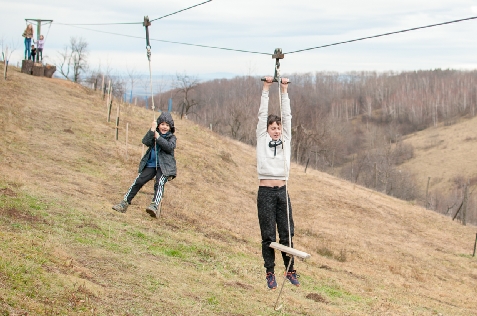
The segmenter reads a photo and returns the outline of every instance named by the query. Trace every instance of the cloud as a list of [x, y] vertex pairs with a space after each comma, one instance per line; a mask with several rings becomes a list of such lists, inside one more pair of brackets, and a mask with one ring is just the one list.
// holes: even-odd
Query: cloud
[[[196, 44], [270, 53], [277, 47], [283, 48], [284, 52], [330, 44], [343, 41], [463, 18], [475, 15], [477, 6], [469, 6], [468, 0], [455, 0], [451, 2], [442, 0], [426, 1], [405, 0], [397, 2], [365, 0], [360, 1], [338, 0], [326, 3], [307, 0], [296, 0], [292, 2], [265, 0], [216, 0], [198, 7], [153, 22], [150, 31], [151, 38]], [[45, 50], [51, 60], [69, 41], [70, 36], [82, 37], [88, 42], [90, 51], [89, 60], [93, 69], [108, 58], [115, 68], [125, 69], [127, 63], [145, 72], [148, 68], [145, 53], [145, 30], [141, 24], [109, 25], [74, 27], [58, 23], [68, 23], [142, 22], [144, 16], [154, 19], [202, 2], [190, 0], [166, 1], [141, 1], [140, 5], [136, 2], [117, 0], [94, 1], [90, 0], [76, 1], [42, 0], [41, 5], [36, 1], [19, 1], [3, 0], [0, 38], [22, 40], [20, 35], [25, 27], [25, 18], [42, 18], [55, 20], [51, 28], [44, 26], [41, 32], [48, 32]], [[473, 32], [477, 20], [442, 26], [288, 55], [282, 63], [283, 70], [289, 72], [309, 72], [324, 70], [346, 71], [355, 70], [399, 70], [458, 67], [466, 69], [475, 69], [475, 63], [468, 52], [475, 51], [477, 46]], [[153, 66], [156, 73], [172, 73], [185, 71], [195, 74], [218, 73], [246, 74], [248, 65], [252, 63], [257, 74], [270, 73], [274, 63], [270, 56], [219, 50], [152, 41]], [[22, 43], [15, 54], [18, 61], [22, 56]], [[112, 32], [141, 38], [133, 38], [100, 32]]]

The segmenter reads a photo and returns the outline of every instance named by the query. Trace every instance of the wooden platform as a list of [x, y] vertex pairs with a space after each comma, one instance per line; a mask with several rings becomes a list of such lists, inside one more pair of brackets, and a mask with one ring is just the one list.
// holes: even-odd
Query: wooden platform
[[43, 77], [44, 76], [50, 78], [51, 78], [56, 70], [56, 66], [50, 65], [48, 64], [44, 65], [41, 63], [35, 63], [31, 60], [22, 60], [22, 65], [21, 72], [27, 74]]
[[282, 245], [278, 243], [274, 242], [272, 242], [271, 244], [270, 242], [270, 247], [294, 256], [306, 259], [311, 257], [311, 255], [302, 251]]

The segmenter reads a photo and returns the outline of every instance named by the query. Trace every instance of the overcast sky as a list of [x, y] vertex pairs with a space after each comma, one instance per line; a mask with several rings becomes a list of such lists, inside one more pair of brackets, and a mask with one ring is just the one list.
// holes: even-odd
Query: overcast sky
[[[412, 0], [388, 1], [366, 0], [357, 1], [347, 0], [322, 1], [302, 0], [285, 1], [269, 0], [214, 0], [195, 8], [152, 22], [150, 29], [150, 39], [157, 39], [253, 51], [271, 54], [277, 46], [287, 52], [448, 21], [477, 16], [477, 0]], [[144, 39], [120, 36], [83, 29], [63, 24], [134, 22], [142, 22], [146, 14], [151, 20], [200, 3], [206, 0], [177, 0], [173, 1], [141, 0], [136, 1], [112, 0], [91, 1], [51, 0], [34, 1], [0, 0], [0, 38], [5, 43], [16, 48], [10, 60], [15, 64], [23, 58], [23, 39], [21, 35], [26, 26], [25, 18], [54, 20], [53, 25], [42, 25], [42, 33], [47, 36], [44, 52], [47, 61], [53, 65], [58, 58], [59, 53], [72, 37], [82, 37], [88, 44], [89, 52], [88, 61], [92, 68], [108, 66], [116, 71], [125, 73], [127, 69], [134, 69], [137, 73], [148, 74], [148, 65]], [[369, 70], [384, 71], [418, 70], [439, 68], [477, 69], [477, 19], [457, 23], [287, 55], [281, 63], [282, 74], [322, 71], [335, 71], [339, 72]], [[250, 74], [257, 75], [273, 74], [274, 60], [267, 55], [228, 51], [151, 41], [153, 75], [184, 73], [204, 78]], [[86, 28], [144, 38], [145, 31], [142, 24], [80, 26]]]

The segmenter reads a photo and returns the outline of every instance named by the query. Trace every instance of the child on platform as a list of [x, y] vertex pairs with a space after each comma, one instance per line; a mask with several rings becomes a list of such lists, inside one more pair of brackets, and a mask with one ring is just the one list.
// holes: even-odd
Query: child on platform
[[176, 161], [174, 155], [174, 150], [176, 146], [176, 140], [174, 122], [172, 116], [169, 112], [162, 112], [155, 123], [153, 121], [151, 127], [145, 135], [142, 141], [148, 148], [139, 165], [138, 175], [120, 203], [111, 207], [117, 212], [125, 213], [129, 205], [142, 186], [155, 177], [154, 194], [151, 204], [146, 208], [146, 212], [152, 217], [157, 218], [160, 214], [159, 206], [163, 196], [164, 186], [167, 181], [176, 178]]
[[36, 56], [36, 49], [34, 45], [31, 45], [31, 59], [34, 63], [35, 62]]
[[44, 45], [44, 37], [42, 34], [39, 39], [37, 41], [33, 40], [34, 43], [37, 44], [37, 62], [43, 61], [42, 60], [42, 56]]

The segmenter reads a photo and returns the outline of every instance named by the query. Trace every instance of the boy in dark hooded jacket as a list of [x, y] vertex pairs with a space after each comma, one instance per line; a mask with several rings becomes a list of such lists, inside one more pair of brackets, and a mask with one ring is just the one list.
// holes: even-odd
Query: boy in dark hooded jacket
[[143, 138], [142, 143], [149, 147], [139, 164], [138, 175], [120, 203], [111, 208], [124, 214], [132, 200], [144, 184], [156, 177], [154, 188], [154, 195], [151, 203], [146, 209], [147, 213], [153, 217], [158, 217], [160, 213], [159, 206], [163, 195], [165, 182], [176, 177], [176, 162], [174, 156], [174, 150], [176, 146], [176, 137], [174, 134], [175, 130], [173, 118], [169, 112], [162, 112], [158, 118], [157, 122], [153, 122], [150, 129]]

